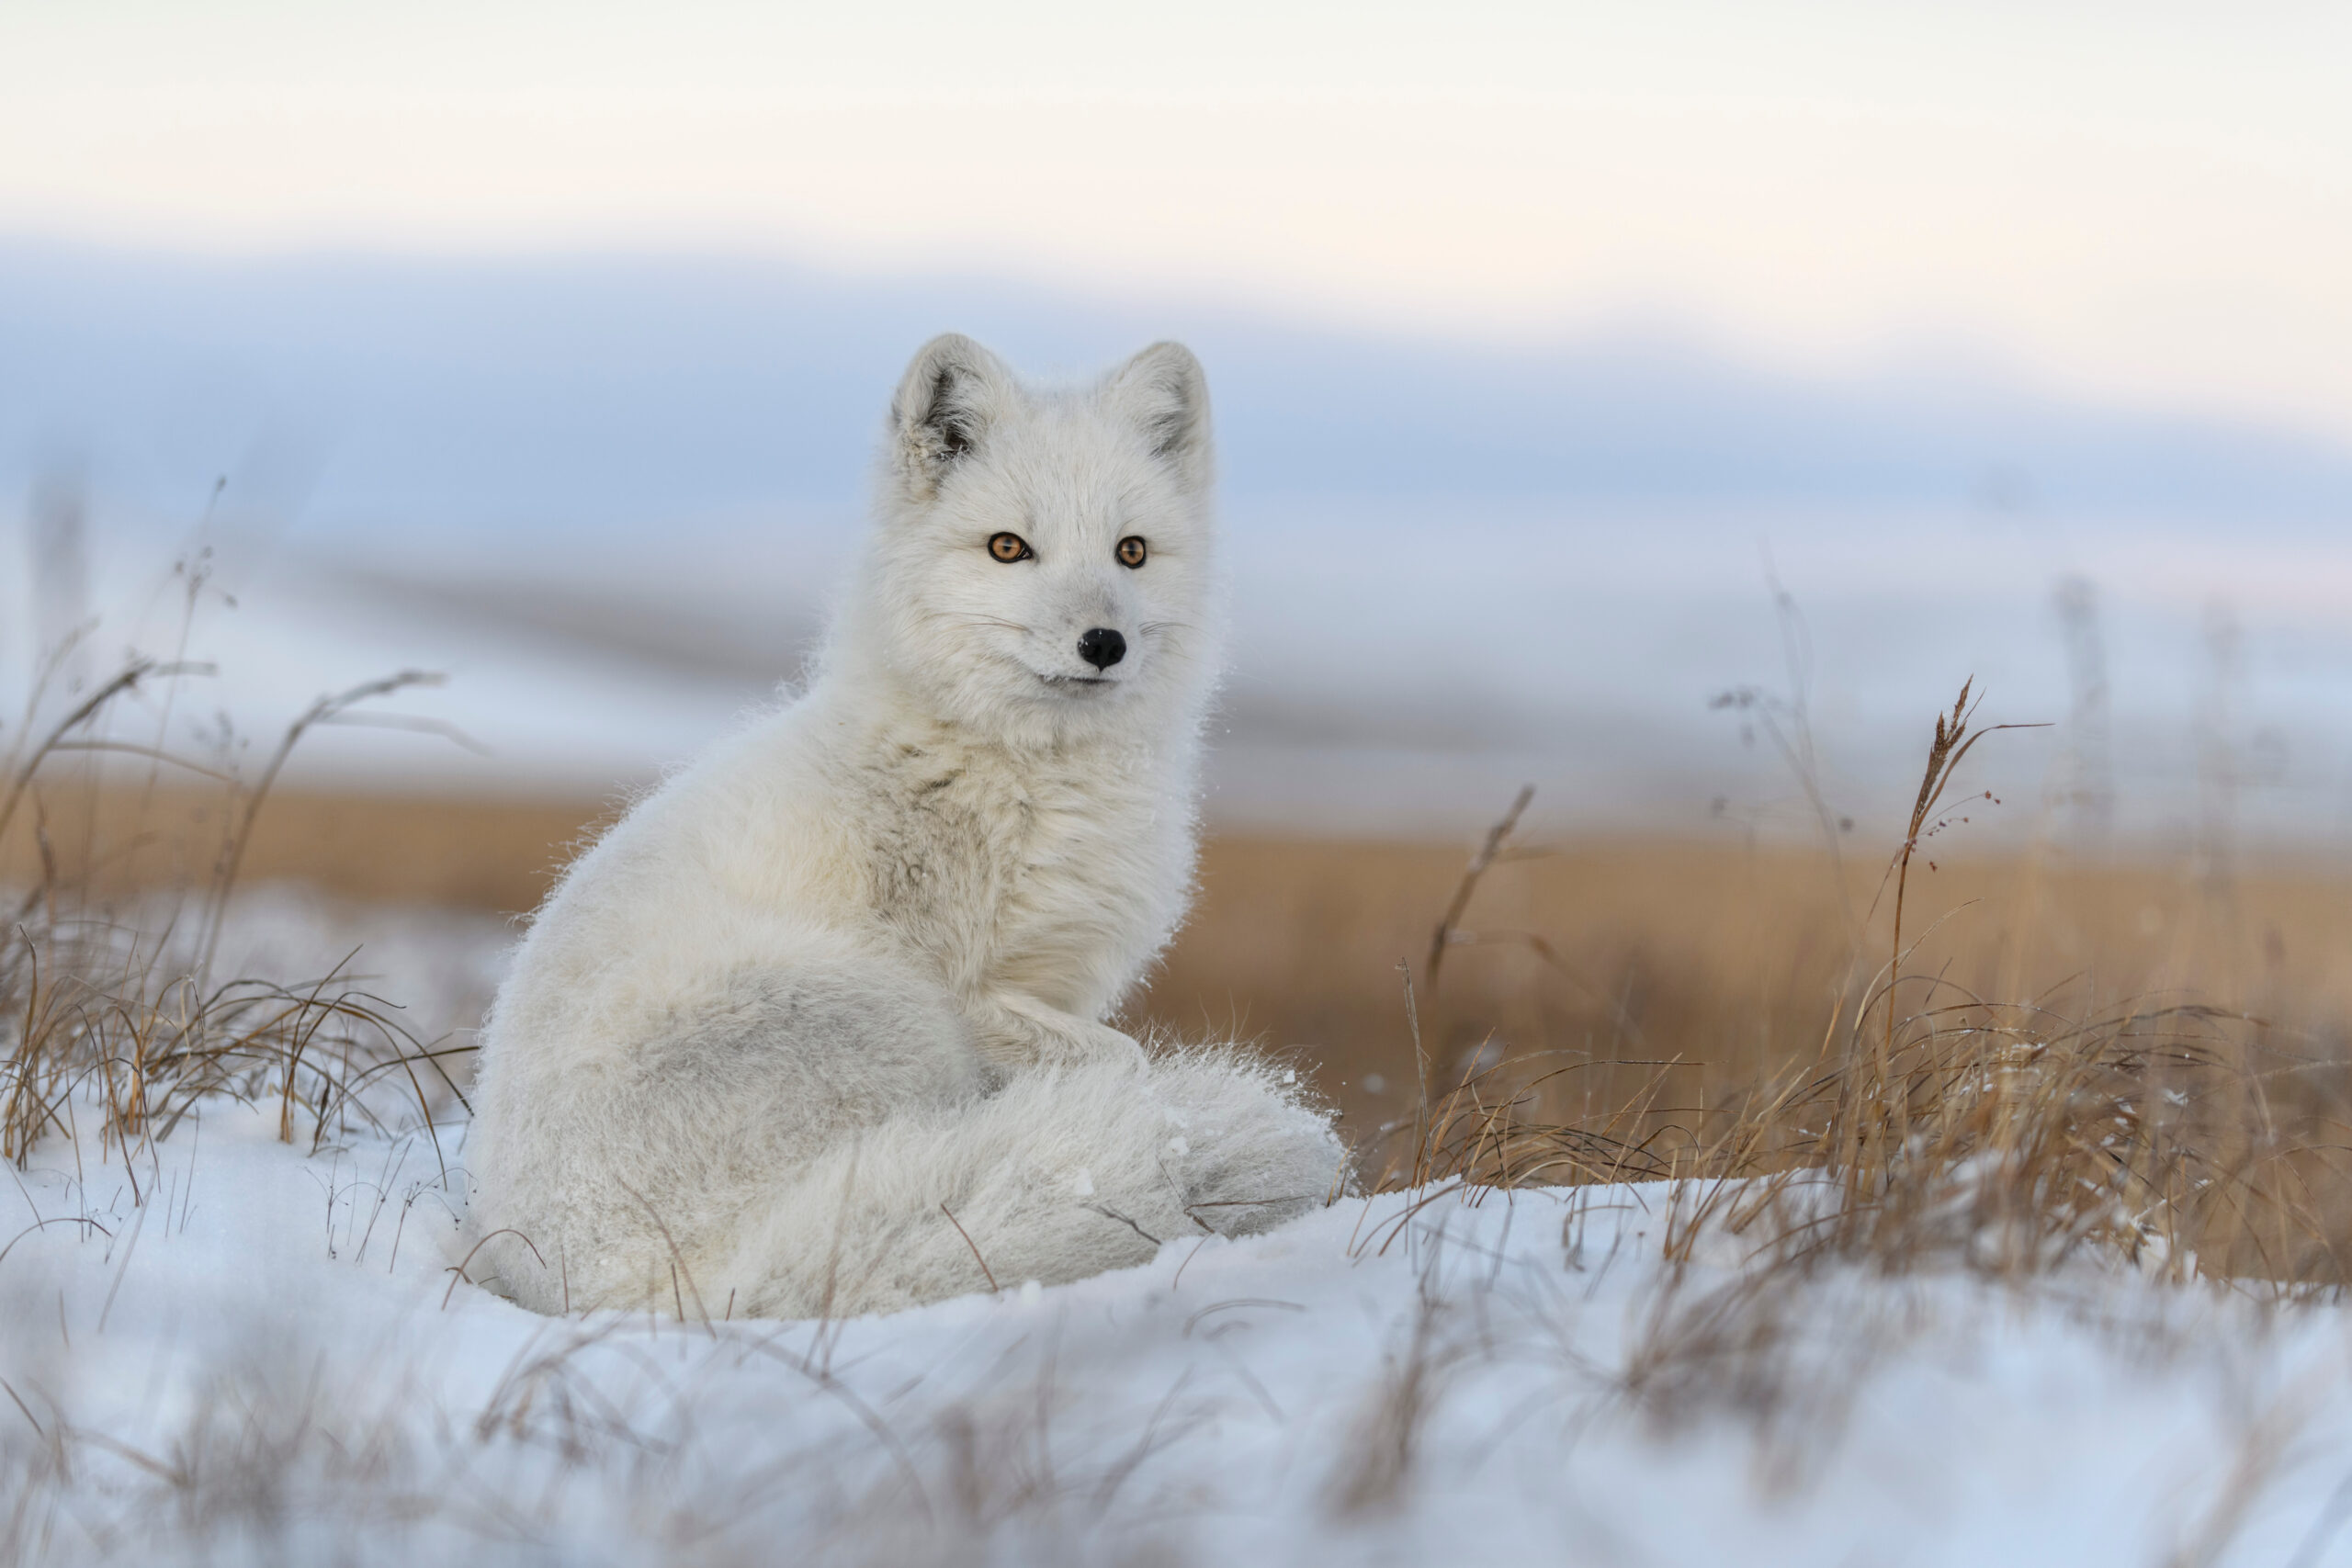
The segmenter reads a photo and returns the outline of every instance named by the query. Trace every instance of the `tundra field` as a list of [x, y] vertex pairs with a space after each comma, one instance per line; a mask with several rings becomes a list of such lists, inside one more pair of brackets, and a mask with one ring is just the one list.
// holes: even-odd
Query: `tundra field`
[[7, 1560], [674, 1562], [1452, 1562], [1469, 1551], [1564, 1562], [2352, 1562], [2352, 1322], [2339, 1303], [2352, 1246], [2352, 868], [2231, 857], [2218, 845], [2092, 860], [2062, 841], [1971, 859], [1966, 734], [1944, 733], [1905, 843], [1536, 841], [1506, 815], [1484, 842], [1452, 846], [1219, 837], [1205, 847], [1197, 910], [1127, 1021], [1170, 1038], [1254, 1041], [1324, 1091], [1358, 1154], [1360, 1191], [1265, 1237], [1166, 1236], [1155, 1264], [1052, 1290], [1016, 1280], [887, 1319], [751, 1324], [680, 1279], [673, 1315], [535, 1317], [474, 1286], [451, 1239], [462, 1179], [468, 1042], [514, 929], [599, 807], [149, 784], [136, 757], [95, 783], [95, 723], [10, 767], [0, 838], [16, 939], [0, 967], [0, 1124], [24, 1214], [0, 1230], [0, 1551]]
[[[1860, 956], [1883, 963], [1865, 934], [1887, 935], [1887, 850], [1845, 840], [1837, 856], [1802, 840], [1760, 843], [1727, 833], [1713, 840], [1518, 841], [1504, 845], [1453, 932], [1436, 991], [1417, 998], [1424, 1052], [1444, 1084], [1484, 1055], [1569, 1053], [1591, 1060], [1572, 1080], [1577, 1108], [1619, 1107], [1649, 1091], [1648, 1060], [1678, 1064], [1659, 1104], [1712, 1103], [1833, 1044]], [[1968, 853], [1968, 825], [1954, 821], [1921, 855], [1949, 844], [1908, 891], [1917, 939], [1905, 973], [1937, 976], [1946, 997], [2029, 1002], [2067, 1018], [2189, 1003], [2234, 1016], [2237, 1037], [2274, 1055], [2281, 1096], [2335, 1117], [2352, 1111], [2352, 865], [2334, 857], [2234, 859], [2189, 844], [2086, 861], [2052, 843], [1994, 858]], [[1399, 963], [1423, 984], [1433, 929], [1461, 884], [1471, 845], [1222, 836], [1205, 840], [1194, 910], [1130, 1019], [1182, 1038], [1237, 1038], [1299, 1058], [1358, 1136], [1412, 1110], [1419, 1072]], [[545, 892], [565, 857], [611, 815], [605, 805], [278, 791], [254, 820], [240, 875], [328, 915], [334, 930], [364, 942], [373, 909], [412, 932], [441, 919], [492, 954]], [[218, 793], [72, 790], [47, 803], [46, 836], [60, 876], [119, 897], [203, 883], [230, 818]], [[0, 876], [21, 886], [39, 880], [37, 851], [21, 828], [6, 844]], [[466, 1029], [487, 997], [463, 994], [435, 1029]]]

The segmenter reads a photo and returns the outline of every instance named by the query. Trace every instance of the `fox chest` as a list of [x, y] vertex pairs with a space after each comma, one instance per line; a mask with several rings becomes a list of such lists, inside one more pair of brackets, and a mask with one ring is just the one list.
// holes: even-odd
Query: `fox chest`
[[891, 824], [877, 837], [874, 874], [878, 913], [886, 923], [937, 963], [951, 986], [964, 993], [1008, 984], [1058, 1006], [1091, 1013], [1125, 987], [1160, 945], [1177, 917], [1189, 874], [1185, 840], [1153, 793], [1118, 777], [1013, 773], [965, 760], [930, 757], [907, 760], [933, 765], [895, 770]]

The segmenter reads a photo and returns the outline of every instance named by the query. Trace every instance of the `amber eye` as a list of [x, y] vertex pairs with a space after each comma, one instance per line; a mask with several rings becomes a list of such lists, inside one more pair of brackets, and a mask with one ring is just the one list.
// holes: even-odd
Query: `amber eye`
[[1000, 532], [989, 539], [988, 548], [993, 558], [1000, 562], [1010, 563], [1031, 558], [1034, 553], [1024, 540], [1011, 532]]
[[1116, 547], [1116, 558], [1125, 566], [1131, 569], [1141, 567], [1147, 559], [1148, 552], [1146, 541], [1140, 536], [1130, 536], [1122, 539]]

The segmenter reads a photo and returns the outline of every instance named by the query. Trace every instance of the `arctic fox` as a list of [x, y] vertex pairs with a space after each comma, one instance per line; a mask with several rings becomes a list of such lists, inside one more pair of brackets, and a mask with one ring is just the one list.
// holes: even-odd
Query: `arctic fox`
[[988, 349], [951, 333], [921, 349], [895, 393], [867, 550], [806, 694], [756, 719], [642, 800], [568, 870], [530, 926], [488, 1021], [469, 1147], [475, 1269], [541, 1312], [599, 1306], [733, 1315], [851, 1315], [1027, 1280], [1055, 1282], [1148, 1259], [1166, 1239], [1263, 1229], [1338, 1190], [1344, 1153], [1329, 1122], [1277, 1070], [1228, 1046], [1151, 1055], [1106, 1021], [1181, 921], [1193, 886], [1199, 735], [1217, 672], [1221, 609], [1206, 383], [1190, 351], [1159, 343], [1089, 388], [1045, 391], [1021, 384]]

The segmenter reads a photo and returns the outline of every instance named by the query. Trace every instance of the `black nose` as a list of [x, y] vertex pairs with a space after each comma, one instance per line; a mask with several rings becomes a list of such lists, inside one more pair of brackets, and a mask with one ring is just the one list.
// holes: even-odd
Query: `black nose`
[[1121, 661], [1127, 647], [1124, 636], [1118, 630], [1103, 627], [1093, 627], [1082, 633], [1078, 641], [1078, 651], [1084, 660], [1098, 669], [1106, 669]]

